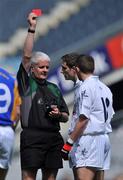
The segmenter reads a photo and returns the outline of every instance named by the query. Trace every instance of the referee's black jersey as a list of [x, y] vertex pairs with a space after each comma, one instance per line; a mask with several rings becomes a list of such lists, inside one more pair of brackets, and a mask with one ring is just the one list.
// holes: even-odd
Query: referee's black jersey
[[43, 82], [32, 77], [33, 76], [28, 75], [24, 68], [22, 64], [21, 63], [19, 70], [17, 74], [18, 86], [21, 98], [22, 98], [21, 112], [22, 112], [21, 122], [22, 128], [38, 128], [43, 130], [54, 131], [52, 132], [61, 130], [60, 129], [60, 123], [59, 125], [60, 119], [58, 118], [54, 118], [54, 119], [48, 116], [48, 112], [51, 104], [55, 105], [54, 104], [58, 106], [58, 107], [61, 112], [65, 112], [69, 114], [68, 108], [58, 87], [54, 84], [45, 80]]

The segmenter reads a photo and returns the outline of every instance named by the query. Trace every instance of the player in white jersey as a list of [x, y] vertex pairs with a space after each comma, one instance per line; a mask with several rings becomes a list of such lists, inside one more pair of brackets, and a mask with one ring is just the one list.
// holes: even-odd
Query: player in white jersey
[[[77, 118], [76, 107], [77, 103], [76, 101], [77, 99], [79, 86], [82, 84], [82, 81], [78, 80], [76, 71], [75, 70], [75, 66], [76, 60], [79, 55], [78, 53], [68, 53], [70, 54], [65, 54], [65, 55], [61, 57], [62, 63], [62, 65], [61, 74], [62, 72], [66, 80], [70, 80], [74, 82], [74, 103], [72, 117], [71, 124], [69, 130], [69, 134], [73, 131]], [[94, 180], [103, 180], [104, 178], [104, 170], [105, 170], [109, 169], [110, 165], [110, 151], [107, 151], [105, 159], [105, 162], [103, 167], [102, 170], [96, 171], [96, 174]], [[112, 128], [111, 127], [110, 122], [108, 122], [106, 121], [107, 124], [106, 133], [108, 133], [112, 132]], [[110, 137], [107, 137], [107, 141], [108, 139]]]
[[[99, 170], [105, 170], [109, 168], [110, 164], [110, 143], [108, 135], [106, 134], [112, 131], [110, 124], [110, 122], [114, 113], [112, 105], [112, 94], [108, 87], [101, 82], [97, 77], [93, 75], [94, 67], [94, 61], [92, 57], [84, 55], [80, 55], [77, 59], [77, 67], [76, 69], [79, 79], [83, 81], [83, 82], [79, 88], [77, 88], [78, 93], [76, 93], [75, 104], [75, 111], [77, 119], [72, 118], [72, 125], [70, 129], [70, 137], [67, 142], [62, 149], [62, 153], [64, 157], [67, 156], [70, 151], [70, 162], [71, 166], [74, 170], [74, 175], [75, 179], [88, 180], [92, 180]], [[104, 177], [102, 175], [102, 180]], [[97, 179], [99, 180], [99, 176]]]
[[[65, 54], [65, 55], [61, 57], [62, 62], [61, 69], [61, 73], [65, 76], [63, 77], [67, 80], [69, 80], [73, 81], [74, 85], [74, 102], [72, 115], [72, 119], [76, 119], [77, 118], [75, 108], [75, 101], [78, 90], [77, 90], [80, 85], [83, 82], [79, 80], [77, 76], [77, 74], [75, 68], [75, 63], [78, 56], [79, 58], [79, 54], [74, 52], [71, 53], [67, 54]], [[71, 121], [71, 124], [69, 129], [71, 129], [73, 126], [74, 121]]]

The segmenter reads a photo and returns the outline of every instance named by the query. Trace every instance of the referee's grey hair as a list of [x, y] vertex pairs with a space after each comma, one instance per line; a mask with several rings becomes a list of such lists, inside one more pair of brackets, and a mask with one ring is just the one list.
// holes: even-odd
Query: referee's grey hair
[[36, 64], [40, 61], [49, 61], [50, 63], [50, 58], [46, 53], [39, 51], [35, 52], [32, 54], [31, 60], [31, 64]]

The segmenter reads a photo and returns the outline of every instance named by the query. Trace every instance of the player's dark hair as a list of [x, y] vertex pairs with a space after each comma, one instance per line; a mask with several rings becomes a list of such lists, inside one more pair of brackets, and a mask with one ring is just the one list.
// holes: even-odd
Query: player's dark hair
[[75, 66], [76, 64], [76, 60], [79, 56], [79, 54], [74, 52], [73, 53], [69, 53], [64, 55], [64, 56], [61, 57], [62, 62], [65, 62], [68, 67], [71, 68]]
[[94, 71], [95, 65], [94, 64], [94, 60], [92, 56], [81, 54], [76, 60], [76, 65], [80, 70], [82, 72], [86, 74], [89, 73], [93, 73]]

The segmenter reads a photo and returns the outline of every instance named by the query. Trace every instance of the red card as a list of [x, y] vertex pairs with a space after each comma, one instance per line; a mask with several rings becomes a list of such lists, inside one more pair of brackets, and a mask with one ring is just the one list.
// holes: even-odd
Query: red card
[[32, 13], [36, 14], [37, 16], [41, 16], [42, 14], [42, 10], [40, 9], [32, 9]]

